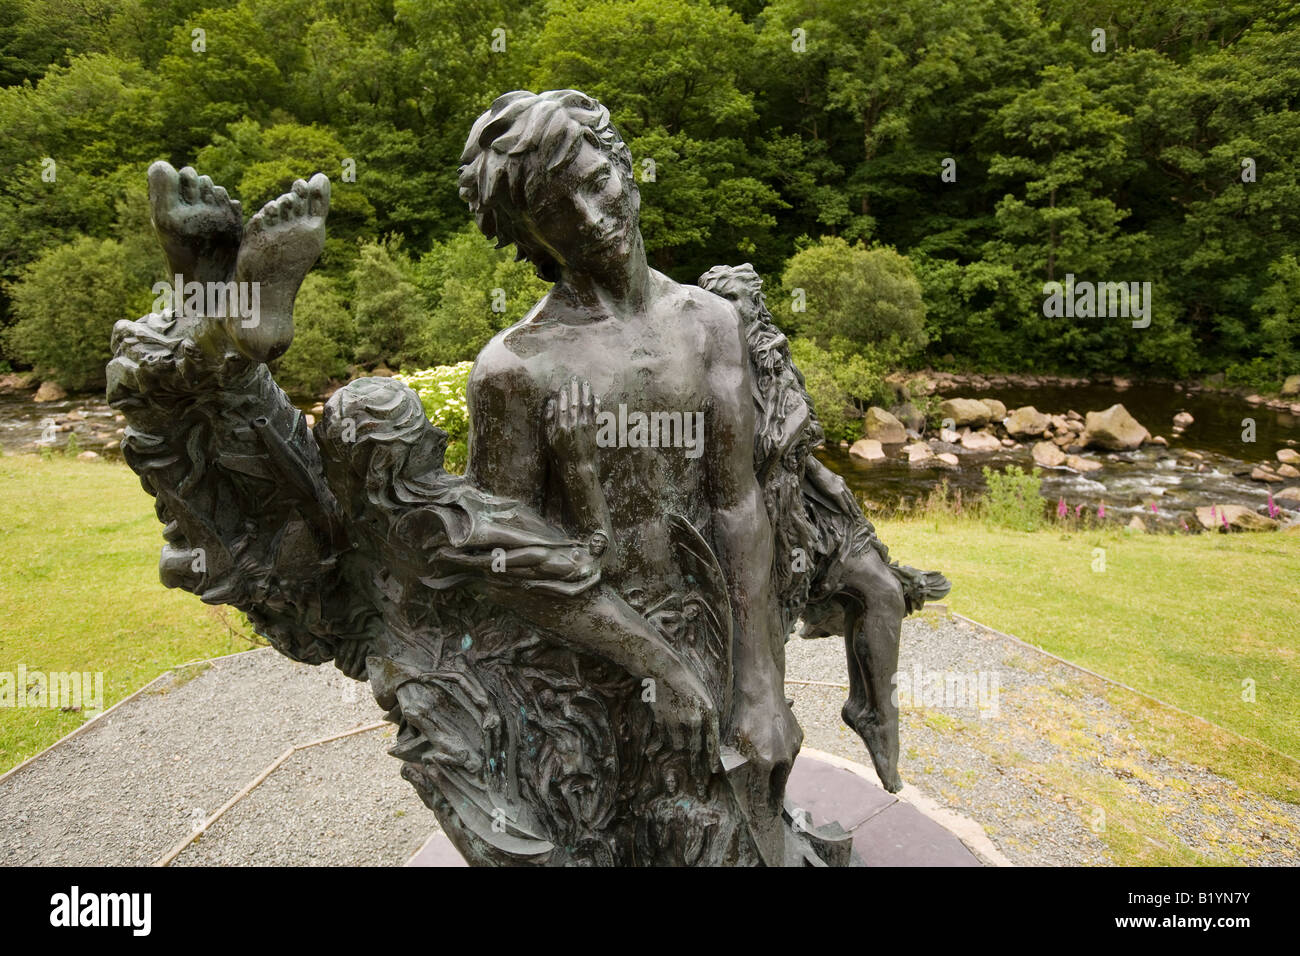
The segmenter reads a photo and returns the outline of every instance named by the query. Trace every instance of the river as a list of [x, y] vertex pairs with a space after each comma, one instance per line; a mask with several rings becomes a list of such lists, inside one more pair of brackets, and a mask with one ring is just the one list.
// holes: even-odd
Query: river
[[[1048, 414], [1085, 413], [1121, 403], [1154, 435], [1163, 435], [1171, 441], [1169, 449], [1149, 444], [1131, 453], [1087, 453], [1105, 466], [1085, 476], [1063, 468], [1042, 470], [1045, 509], [1063, 498], [1071, 508], [1082, 505], [1094, 512], [1102, 503], [1113, 517], [1127, 521], [1132, 514], [1142, 514], [1147, 521], [1177, 527], [1184, 521], [1193, 526], [1192, 510], [1201, 505], [1234, 503], [1265, 507], [1271, 486], [1248, 478], [1252, 466], [1267, 461], [1276, 466], [1276, 450], [1300, 443], [1300, 418], [1286, 411], [1251, 405], [1230, 392], [1178, 392], [1170, 385], [1135, 385], [1124, 390], [1102, 385], [1014, 387], [955, 392], [963, 397], [1000, 399], [1010, 410], [1027, 403]], [[985, 492], [982, 467], [1031, 466], [1028, 450], [960, 454], [960, 468], [911, 464], [896, 458], [870, 463], [849, 456], [847, 450], [836, 447], [818, 453], [831, 468], [843, 475], [870, 513], [882, 509], [907, 508], [945, 481], [967, 501]], [[117, 456], [121, 424], [99, 395], [75, 395], [57, 402], [34, 404], [31, 392], [0, 392], [0, 448], [6, 453], [33, 453], [51, 424], [68, 429], [53, 433], [53, 449], [66, 447], [69, 434], [76, 433], [79, 447], [109, 457]], [[1180, 438], [1172, 435], [1172, 417], [1183, 410], [1195, 418]], [[1244, 419], [1255, 420], [1254, 443], [1243, 441]], [[1277, 501], [1295, 514], [1297, 502]], [[1199, 461], [1187, 456], [1188, 451], [1203, 456]]]

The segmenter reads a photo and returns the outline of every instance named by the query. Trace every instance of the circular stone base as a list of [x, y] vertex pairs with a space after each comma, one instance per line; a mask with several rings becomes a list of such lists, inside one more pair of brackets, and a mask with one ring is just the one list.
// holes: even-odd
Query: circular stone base
[[[882, 789], [865, 766], [858, 773], [846, 767], [851, 762], [804, 750], [797, 759], [786, 788], [786, 803], [792, 814], [818, 827], [837, 821], [853, 838], [853, 865], [873, 867], [890, 866], [982, 866], [981, 861], [955, 834], [908, 802]], [[468, 866], [445, 835], [439, 830], [407, 861], [406, 866]]]

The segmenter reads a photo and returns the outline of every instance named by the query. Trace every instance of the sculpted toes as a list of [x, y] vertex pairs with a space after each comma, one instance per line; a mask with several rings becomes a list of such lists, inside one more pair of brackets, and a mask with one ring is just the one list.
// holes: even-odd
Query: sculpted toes
[[192, 167], [186, 166], [179, 171], [179, 194], [182, 201], [189, 204], [193, 204], [199, 201], [199, 186], [197, 173]]
[[322, 173], [314, 174], [308, 183], [309, 207], [309, 214], [315, 216], [324, 216], [328, 213], [330, 201], [330, 180]]
[[164, 207], [175, 204], [179, 197], [179, 175], [176, 169], [164, 161], [157, 161], [150, 165], [148, 172], [148, 184], [151, 203], [156, 207]]

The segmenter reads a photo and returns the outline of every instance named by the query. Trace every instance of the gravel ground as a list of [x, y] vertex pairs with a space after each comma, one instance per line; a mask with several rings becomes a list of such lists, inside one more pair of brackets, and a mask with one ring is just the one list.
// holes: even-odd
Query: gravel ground
[[210, 866], [272, 865], [398, 865], [406, 862], [437, 827], [434, 817], [399, 773], [400, 763], [385, 752], [394, 731], [390, 726], [296, 752], [286, 763], [224, 815], [211, 830], [180, 854], [173, 865]]
[[[1101, 865], [1117, 862], [1104, 837], [1106, 817], [1159, 847], [1178, 843], [1214, 862], [1296, 866], [1300, 834], [1300, 808], [1254, 793], [1203, 768], [1172, 762], [1149, 752], [1132, 736], [1130, 720], [1104, 697], [1106, 685], [1040, 653], [957, 620], [931, 614], [905, 621], [899, 669], [914, 684], [916, 670], [976, 675], [985, 672], [990, 693], [997, 677], [996, 707], [982, 713], [973, 701], [902, 701], [900, 772], [906, 783], [945, 806], [978, 822], [1003, 855], [1018, 865]], [[786, 688], [806, 735], [805, 745], [870, 764], [864, 746], [838, 717], [846, 692], [837, 688], [791, 684]], [[793, 640], [787, 647], [787, 678], [843, 684], [846, 666], [842, 639]]]
[[[173, 675], [0, 783], [0, 862], [10, 865], [136, 865], [153, 863], [294, 744], [302, 744], [378, 720], [382, 716], [367, 689], [329, 668], [296, 664], [267, 648], [223, 659]], [[375, 731], [297, 753], [258, 789], [279, 786], [278, 776], [311, 775], [330, 781], [327, 789], [296, 804], [280, 804], [276, 823], [268, 823], [266, 856], [250, 855], [241, 862], [315, 862], [314, 857], [351, 862], [402, 863], [437, 824], [399, 773], [399, 762], [387, 755], [384, 731]], [[205, 854], [233, 836], [224, 816], [201, 840]], [[265, 796], [255, 791], [246, 799], [268, 819], [272, 814]], [[328, 803], [333, 822], [322, 833], [311, 828]], [[365, 800], [338, 800], [347, 793], [367, 795]], [[289, 848], [286, 841], [295, 836], [306, 842]]]
[[[1125, 821], [1140, 820], [1146, 840], [1181, 844], [1213, 862], [1295, 865], [1300, 836], [1300, 807], [1268, 799], [1200, 768], [1168, 761], [1144, 750], [1134, 738], [1127, 718], [1104, 697], [1106, 685], [1025, 647], [940, 614], [905, 622], [899, 673], [986, 674], [983, 713], [977, 700], [903, 702], [901, 772], [909, 787], [978, 823], [1005, 857], [1021, 865], [1082, 865], [1115, 863], [1099, 806]], [[329, 668], [298, 665], [265, 648], [176, 673], [0, 784], [0, 864], [150, 865], [289, 748], [378, 721], [380, 714], [367, 689]], [[390, 865], [403, 863], [437, 827], [434, 818], [399, 774], [399, 763], [385, 753], [393, 728], [384, 727], [296, 752], [180, 855], [174, 865]], [[788, 691], [806, 735], [805, 745], [869, 765], [863, 744], [838, 718], [845, 690], [795, 681], [845, 682], [845, 660], [842, 639], [795, 640], [787, 646]]]

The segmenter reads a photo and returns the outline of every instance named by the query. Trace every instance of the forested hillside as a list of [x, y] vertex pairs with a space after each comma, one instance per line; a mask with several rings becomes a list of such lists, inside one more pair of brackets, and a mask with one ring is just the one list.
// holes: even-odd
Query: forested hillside
[[[710, 265], [751, 261], [767, 276], [773, 314], [798, 338], [801, 364], [866, 399], [885, 368], [910, 365], [1188, 376], [1226, 370], [1229, 382], [1269, 389], [1300, 368], [1300, 121], [1300, 3], [1269, 0], [734, 0], [557, 0], [531, 3], [484, 0], [0, 0], [0, 360], [14, 370], [34, 367], [70, 386], [94, 386], [114, 320], [149, 310], [163, 267], [148, 227], [144, 171], [155, 158], [199, 168], [241, 200], [247, 216], [299, 178], [323, 170], [334, 183], [328, 249], [299, 299], [297, 341], [280, 373], [294, 388], [311, 393], [359, 366], [421, 367], [469, 359], [495, 330], [521, 317], [546, 287], [527, 267], [478, 237], [456, 189], [456, 165], [470, 124], [502, 91], [578, 87], [605, 102], [632, 149], [643, 198], [642, 227], [653, 266], [692, 283]], [[1043, 284], [1070, 276], [1093, 282], [1150, 282], [1150, 325], [1136, 329], [1126, 318], [1045, 316]]]

